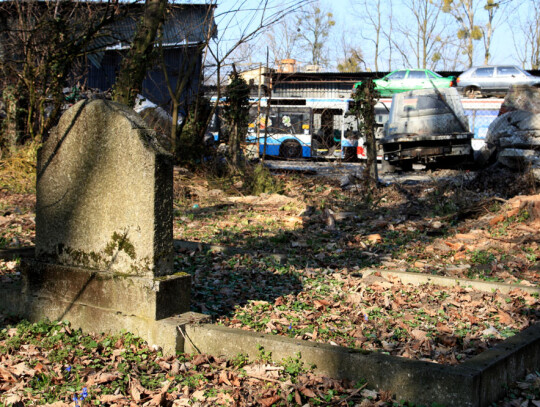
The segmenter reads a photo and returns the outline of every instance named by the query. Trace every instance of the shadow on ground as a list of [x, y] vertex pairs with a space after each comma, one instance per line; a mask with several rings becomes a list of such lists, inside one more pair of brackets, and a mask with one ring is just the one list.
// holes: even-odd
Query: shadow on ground
[[[212, 235], [212, 241], [227, 245], [245, 254], [217, 254], [185, 251], [177, 256], [177, 270], [189, 272], [193, 276], [192, 293], [192, 310], [218, 317], [230, 316], [236, 307], [240, 307], [250, 301], [272, 301], [279, 297], [302, 292], [301, 274], [307, 272], [321, 274], [323, 269], [344, 270], [352, 275], [360, 275], [363, 268], [376, 266], [385, 261], [400, 258], [405, 254], [410, 257], [406, 260], [413, 265], [416, 256], [421, 256], [424, 247], [430, 245], [437, 239], [456, 232], [464, 222], [486, 214], [491, 210], [483, 195], [477, 194], [480, 181], [475, 184], [466, 178], [457, 185], [421, 184], [410, 186], [395, 185], [384, 188], [380, 195], [394, 194], [400, 197], [395, 205], [375, 206], [361, 205], [362, 196], [358, 196], [359, 204], [354, 216], [334, 223], [329, 227], [323, 211], [319, 210], [303, 222], [302, 227], [292, 230], [280, 230], [265, 236], [236, 228], [223, 229]], [[200, 215], [205, 218], [239, 212], [240, 205], [210, 207]], [[287, 255], [285, 264], [277, 264], [268, 256], [269, 252]], [[434, 218], [442, 220], [442, 225], [435, 228], [430, 226]], [[375, 241], [369, 241], [369, 235], [376, 235]], [[499, 202], [493, 209], [501, 207]]]

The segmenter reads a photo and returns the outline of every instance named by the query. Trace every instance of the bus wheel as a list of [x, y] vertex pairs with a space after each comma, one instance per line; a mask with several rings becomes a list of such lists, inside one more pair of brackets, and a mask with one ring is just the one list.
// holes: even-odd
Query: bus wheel
[[286, 140], [281, 144], [280, 149], [280, 156], [284, 158], [301, 158], [302, 156], [302, 146], [297, 141], [293, 140]]

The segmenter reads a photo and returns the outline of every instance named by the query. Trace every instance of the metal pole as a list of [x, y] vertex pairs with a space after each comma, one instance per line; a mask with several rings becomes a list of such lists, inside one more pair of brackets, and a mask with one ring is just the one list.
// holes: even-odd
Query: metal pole
[[257, 151], [257, 157], [259, 157], [260, 151], [260, 125], [261, 103], [261, 79], [262, 63], [259, 63], [258, 82], [258, 93], [257, 114], [257, 118], [255, 122], [256, 127], [257, 143], [256, 141]]
[[[267, 98], [267, 103], [265, 115], [265, 124], [264, 143], [262, 159], [263, 163], [266, 157], [267, 146], [268, 134], [268, 125], [270, 109], [271, 100], [272, 92], [272, 76], [270, 76], [270, 80], [269, 84], [270, 90], [269, 94]], [[267, 46], [267, 51], [266, 62], [267, 72], [269, 72], [269, 50]]]

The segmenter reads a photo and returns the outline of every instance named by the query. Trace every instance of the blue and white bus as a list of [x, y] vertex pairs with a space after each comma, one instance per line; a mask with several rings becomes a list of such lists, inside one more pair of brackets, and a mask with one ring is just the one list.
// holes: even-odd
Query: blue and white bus
[[[247, 143], [253, 145], [258, 144], [259, 155], [276, 156], [284, 158], [314, 158], [318, 157], [330, 159], [343, 158], [365, 158], [361, 142], [355, 117], [348, 114], [351, 99], [340, 98], [326, 99], [308, 98], [304, 99], [284, 98], [271, 100], [264, 98], [257, 109], [253, 108], [250, 114], [251, 118], [248, 131]], [[388, 116], [388, 109], [382, 102], [376, 105], [377, 120], [382, 127]], [[270, 108], [267, 113], [267, 105], [270, 101]], [[254, 100], [255, 105], [259, 102]]]
[[[312, 158], [345, 159], [353, 157], [361, 160], [367, 158], [364, 141], [355, 117], [348, 112], [353, 99], [343, 98], [283, 98], [275, 99], [261, 98], [260, 106], [257, 98], [251, 99], [250, 121], [246, 141], [252, 152], [262, 155], [286, 158]], [[470, 128], [474, 135], [472, 145], [474, 150], [481, 148], [489, 125], [497, 116], [503, 99], [462, 99], [465, 113], [469, 120]], [[376, 138], [383, 138], [383, 126], [388, 119], [392, 98], [380, 98], [375, 107], [375, 117], [377, 125]], [[267, 120], [267, 103], [271, 103]]]

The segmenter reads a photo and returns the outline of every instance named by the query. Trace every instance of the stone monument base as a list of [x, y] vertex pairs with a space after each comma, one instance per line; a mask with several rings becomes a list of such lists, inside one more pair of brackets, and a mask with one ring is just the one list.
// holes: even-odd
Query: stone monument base
[[82, 329], [87, 332], [106, 333], [116, 333], [122, 330], [131, 332], [147, 341], [149, 345], [158, 344], [167, 354], [183, 350], [183, 338], [178, 329], [179, 326], [201, 318], [197, 314], [189, 313], [190, 276], [184, 273], [170, 276], [157, 278], [139, 277], [95, 270], [45, 263], [33, 260], [25, 260], [20, 264], [23, 281], [22, 300], [26, 303], [23, 316], [31, 321], [37, 321], [44, 318], [52, 320], [68, 320], [74, 327]]

